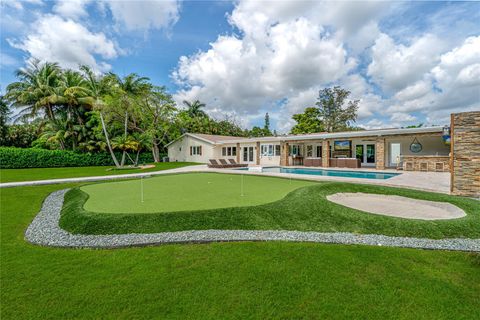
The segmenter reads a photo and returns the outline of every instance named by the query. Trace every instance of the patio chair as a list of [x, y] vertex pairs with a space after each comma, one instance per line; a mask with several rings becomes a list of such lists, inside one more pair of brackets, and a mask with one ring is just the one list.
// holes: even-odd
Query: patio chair
[[445, 166], [443, 162], [436, 162], [435, 165], [435, 171], [438, 172], [444, 172], [445, 170]]
[[209, 168], [224, 168], [224, 166], [219, 164], [218, 163], [215, 159], [209, 159], [210, 164], [207, 164]]
[[422, 171], [429, 171], [428, 168], [428, 162], [420, 162], [420, 166], [419, 170]]
[[409, 161], [405, 161], [404, 164], [404, 170], [407, 171], [412, 171], [414, 170], [414, 166], [413, 162]]
[[235, 166], [238, 167], [246, 167], [249, 165], [247, 164], [243, 164], [235, 163], [237, 162], [233, 159], [228, 159], [228, 160], [230, 164]]

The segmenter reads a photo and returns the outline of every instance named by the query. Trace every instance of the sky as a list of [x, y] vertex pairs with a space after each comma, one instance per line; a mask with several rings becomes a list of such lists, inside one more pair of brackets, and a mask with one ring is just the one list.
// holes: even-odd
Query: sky
[[292, 115], [314, 105], [320, 89], [337, 85], [350, 91], [350, 99], [359, 101], [357, 125], [368, 129], [405, 126], [414, 124], [437, 125], [449, 124], [449, 113], [480, 109], [480, 2], [399, 2], [331, 1], [327, 2], [294, 0], [272, 1], [205, 1], [81, 0], [59, 1], [25, 0], [0, 0], [0, 91], [4, 92], [7, 85], [15, 80], [14, 72], [34, 59], [59, 63], [62, 67], [75, 69], [82, 64], [88, 64], [99, 73], [111, 71], [123, 76], [133, 72], [150, 78], [155, 85], [165, 85], [181, 107], [183, 100], [199, 100], [207, 104], [206, 111], [215, 118], [231, 117], [245, 127], [263, 124], [265, 112], [269, 112], [272, 129], [285, 134], [293, 124]]

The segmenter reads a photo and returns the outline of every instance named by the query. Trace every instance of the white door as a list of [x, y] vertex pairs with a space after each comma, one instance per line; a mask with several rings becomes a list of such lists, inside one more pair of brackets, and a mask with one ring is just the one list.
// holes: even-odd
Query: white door
[[248, 147], [243, 147], [242, 153], [242, 157], [243, 163], [253, 163], [254, 161], [254, 147], [252, 146]]
[[400, 143], [390, 143], [390, 151], [389, 160], [390, 164], [389, 165], [395, 168], [400, 160], [401, 147]]

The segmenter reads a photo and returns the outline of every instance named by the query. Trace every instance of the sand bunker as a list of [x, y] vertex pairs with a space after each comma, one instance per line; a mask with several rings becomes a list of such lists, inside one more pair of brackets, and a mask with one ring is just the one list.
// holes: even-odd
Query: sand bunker
[[337, 193], [327, 196], [327, 200], [351, 208], [363, 211], [370, 213], [411, 219], [430, 220], [454, 219], [463, 217], [466, 215], [463, 210], [452, 204], [444, 202], [438, 202], [414, 199], [400, 196], [359, 193]]

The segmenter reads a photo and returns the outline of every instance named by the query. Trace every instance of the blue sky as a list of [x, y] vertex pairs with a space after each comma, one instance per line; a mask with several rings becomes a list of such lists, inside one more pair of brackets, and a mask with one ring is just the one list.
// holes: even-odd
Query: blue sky
[[291, 115], [313, 105], [319, 90], [327, 86], [339, 85], [351, 91], [351, 98], [360, 100], [358, 124], [367, 128], [395, 127], [418, 123], [445, 125], [450, 113], [480, 109], [480, 2], [368, 2], [266, 1], [116, 1], [112, 0], [96, 1], [87, 0], [55, 1], [30, 0], [26, 1], [1, 0], [1, 30], [0, 83], [2, 92], [15, 79], [13, 73], [30, 59], [57, 61], [64, 67], [75, 68], [80, 64], [89, 64], [99, 72], [112, 71], [122, 75], [134, 72], [150, 78], [155, 84], [167, 86], [177, 101], [199, 99], [207, 103], [207, 111], [216, 118], [231, 117], [244, 126], [261, 125], [265, 111], [270, 113], [272, 125], [280, 132], [287, 132], [292, 125]]

